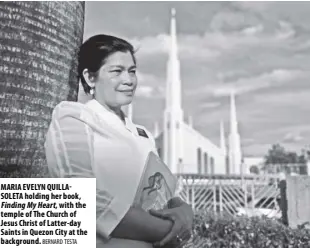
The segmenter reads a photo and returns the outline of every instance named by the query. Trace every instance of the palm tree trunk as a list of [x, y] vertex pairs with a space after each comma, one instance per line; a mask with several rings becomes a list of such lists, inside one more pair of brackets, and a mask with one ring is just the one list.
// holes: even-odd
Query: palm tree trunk
[[12, 2], [0, 2], [0, 23], [1, 27], [0, 36], [0, 159], [0, 177], [44, 177], [46, 172], [44, 146], [45, 135], [50, 121], [53, 108], [62, 100], [76, 101], [78, 92], [77, 63], [77, 51], [83, 40], [84, 20], [84, 2]]

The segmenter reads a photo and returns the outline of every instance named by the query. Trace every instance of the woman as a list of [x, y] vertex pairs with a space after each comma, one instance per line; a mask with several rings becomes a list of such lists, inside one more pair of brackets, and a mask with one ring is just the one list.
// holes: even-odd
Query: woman
[[173, 198], [169, 203], [169, 209], [158, 211], [147, 212], [138, 207], [133, 207], [133, 199], [148, 155], [151, 151], [156, 152], [155, 143], [151, 135], [144, 127], [133, 124], [124, 114], [121, 107], [130, 104], [133, 99], [137, 85], [136, 68], [136, 60], [133, 47], [126, 41], [116, 37], [105, 35], [96, 35], [87, 40], [80, 48], [78, 71], [85, 93], [90, 94], [93, 98], [85, 104], [73, 102], [62, 102], [55, 107], [45, 143], [46, 155], [49, 170], [51, 177], [97, 177], [97, 192], [96, 205], [97, 219], [96, 223], [97, 235], [97, 247], [125, 247], [146, 248], [156, 246], [164, 246], [175, 247], [189, 238], [193, 215], [190, 206], [183, 202], [178, 198]]

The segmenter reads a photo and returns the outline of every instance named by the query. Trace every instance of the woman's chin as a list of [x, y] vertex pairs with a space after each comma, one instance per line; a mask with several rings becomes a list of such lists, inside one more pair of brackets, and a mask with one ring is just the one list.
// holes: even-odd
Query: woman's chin
[[120, 102], [121, 102], [121, 105], [127, 105], [131, 104], [132, 100], [133, 100], [133, 96], [123, 96]]

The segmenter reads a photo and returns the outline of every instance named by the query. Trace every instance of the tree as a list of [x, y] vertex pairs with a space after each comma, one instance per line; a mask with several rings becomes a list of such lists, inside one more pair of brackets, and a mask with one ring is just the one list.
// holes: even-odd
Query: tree
[[45, 134], [49, 125], [53, 108], [62, 100], [76, 101], [78, 92], [77, 65], [77, 51], [83, 40], [84, 18], [84, 2], [15, 2], [1, 2], [0, 9], [0, 22], [1, 26], [0, 45], [0, 116], [0, 177], [43, 177], [45, 172], [45, 159], [44, 146]]
[[287, 151], [281, 145], [278, 144], [272, 145], [271, 149], [270, 149], [265, 157], [264, 170], [276, 172], [280, 172], [282, 166], [288, 173], [292, 171], [292, 165], [300, 164], [299, 168], [298, 166], [299, 171], [303, 169], [300, 169], [306, 166], [305, 165], [307, 161], [306, 156], [304, 151], [300, 154], [299, 154], [295, 152]]
[[272, 145], [272, 148], [268, 150], [268, 152], [266, 156], [265, 157], [265, 164], [287, 164], [288, 162], [288, 158], [287, 153], [284, 148], [280, 145], [278, 144], [274, 144], [276, 145]]
[[258, 166], [254, 165], [252, 165], [249, 170], [250, 170], [250, 173], [255, 174], [259, 174], [259, 170]]

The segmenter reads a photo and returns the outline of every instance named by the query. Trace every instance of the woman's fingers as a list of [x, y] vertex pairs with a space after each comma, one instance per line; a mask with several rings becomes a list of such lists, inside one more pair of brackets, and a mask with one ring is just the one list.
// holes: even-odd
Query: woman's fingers
[[167, 210], [155, 210], [151, 209], [149, 212], [150, 214], [154, 216], [159, 218], [168, 219], [170, 215], [169, 211], [168, 213]]
[[171, 221], [174, 223], [172, 228], [168, 234], [160, 241], [155, 244], [155, 246], [159, 246], [162, 247], [166, 245], [167, 244], [173, 243], [176, 245], [181, 245], [185, 243], [190, 239], [191, 235], [191, 229], [188, 228], [189, 226], [187, 222], [190, 219], [186, 218], [186, 214], [188, 214], [185, 210], [183, 213], [182, 208], [178, 209], [175, 209], [171, 210], [167, 209], [163, 210], [150, 210], [149, 213], [154, 216], [159, 218], [172, 220]]

